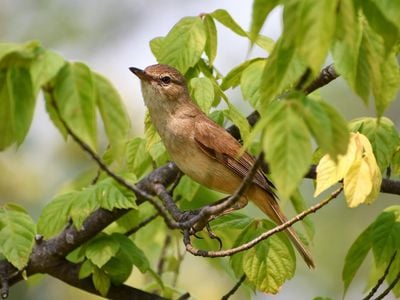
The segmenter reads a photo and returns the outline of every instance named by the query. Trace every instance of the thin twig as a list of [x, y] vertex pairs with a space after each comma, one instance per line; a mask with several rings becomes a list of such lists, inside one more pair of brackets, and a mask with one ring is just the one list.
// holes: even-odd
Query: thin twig
[[221, 300], [227, 300], [238, 290], [241, 285], [245, 280], [246, 279], [246, 275], [244, 273], [239, 280], [228, 293], [221, 297]]
[[265, 232], [256, 238], [248, 242], [237, 247], [226, 250], [220, 251], [210, 251], [197, 249], [191, 244], [189, 232], [186, 229], [184, 232], [184, 243], [188, 252], [189, 252], [196, 256], [210, 257], [214, 258], [217, 257], [221, 257], [230, 256], [239, 252], [247, 250], [251, 248], [255, 245], [273, 235], [286, 229], [304, 218], [308, 215], [315, 212], [320, 209], [327, 204], [332, 200], [338, 196], [343, 189], [343, 187], [341, 187], [334, 192], [326, 199], [313, 206], [299, 214], [294, 217], [286, 222], [281, 224], [266, 232]]
[[373, 300], [380, 300], [384, 299], [384, 298], [396, 285], [400, 280], [400, 271], [399, 271], [396, 277], [390, 285], [377, 297]]
[[165, 260], [166, 258], [167, 250], [171, 242], [171, 235], [169, 234], [167, 234], [165, 238], [163, 246], [161, 250], [160, 257], [157, 266], [157, 273], [160, 277], [164, 271]]
[[368, 300], [372, 298], [372, 296], [373, 296], [384, 281], [387, 276], [388, 275], [393, 262], [397, 254], [397, 251], [395, 251], [390, 260], [381, 278], [380, 277], [376, 284], [371, 290], [366, 297], [363, 298], [363, 300]]
[[144, 227], [151, 222], [157, 218], [157, 217], [161, 215], [158, 213], [156, 213], [145, 219], [137, 225], [126, 232], [125, 233], [126, 236], [130, 236], [137, 232], [139, 230]]

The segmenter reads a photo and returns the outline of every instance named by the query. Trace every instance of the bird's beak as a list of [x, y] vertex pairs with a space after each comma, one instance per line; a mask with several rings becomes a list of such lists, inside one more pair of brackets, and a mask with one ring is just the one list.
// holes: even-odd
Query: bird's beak
[[138, 68], [132, 67], [130, 67], [129, 70], [137, 76], [140, 80], [151, 81], [152, 79], [152, 77], [147, 74], [146, 73], [144, 70]]

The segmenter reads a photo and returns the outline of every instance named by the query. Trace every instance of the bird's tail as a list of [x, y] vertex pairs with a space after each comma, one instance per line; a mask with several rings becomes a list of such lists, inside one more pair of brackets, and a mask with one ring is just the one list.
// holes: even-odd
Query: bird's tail
[[[263, 190], [257, 187], [255, 189], [251, 189], [250, 198], [266, 215], [279, 225], [287, 221], [287, 219], [281, 210], [275, 198], [267, 193]], [[292, 227], [287, 227], [286, 231], [296, 248], [303, 258], [307, 265], [311, 268], [315, 267], [313, 260], [309, 251], [300, 239], [296, 232]]]

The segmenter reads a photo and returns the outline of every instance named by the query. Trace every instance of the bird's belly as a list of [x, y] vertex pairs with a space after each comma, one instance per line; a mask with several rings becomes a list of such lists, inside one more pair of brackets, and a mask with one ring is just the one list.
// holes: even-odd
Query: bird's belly
[[211, 189], [228, 194], [232, 194], [240, 184], [241, 178], [235, 174], [226, 167], [206, 154], [196, 146], [194, 141], [189, 143], [185, 143], [181, 145], [180, 150], [176, 149], [173, 151], [169, 151], [172, 159], [177, 165], [182, 172], [197, 182]]

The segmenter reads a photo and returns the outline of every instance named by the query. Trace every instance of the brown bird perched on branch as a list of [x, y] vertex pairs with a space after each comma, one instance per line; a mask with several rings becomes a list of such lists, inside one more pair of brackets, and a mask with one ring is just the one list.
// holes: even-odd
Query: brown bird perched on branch
[[[149, 111], [151, 119], [162, 139], [164, 144], [172, 159], [183, 173], [199, 183], [211, 189], [229, 194], [233, 194], [256, 160], [249, 153], [245, 152], [241, 155], [241, 144], [220, 126], [207, 117], [194, 103], [191, 98], [183, 75], [173, 67], [161, 64], [148, 66], [144, 71], [133, 67], [129, 69], [140, 79], [144, 101]], [[258, 169], [247, 191], [237, 204], [235, 209], [245, 206], [249, 200], [253, 201], [265, 214], [278, 224], [284, 223], [287, 219], [281, 211], [270, 182], [263, 173], [261, 169]], [[297, 249], [309, 267], [315, 267], [310, 253], [290, 226], [286, 231]]]

